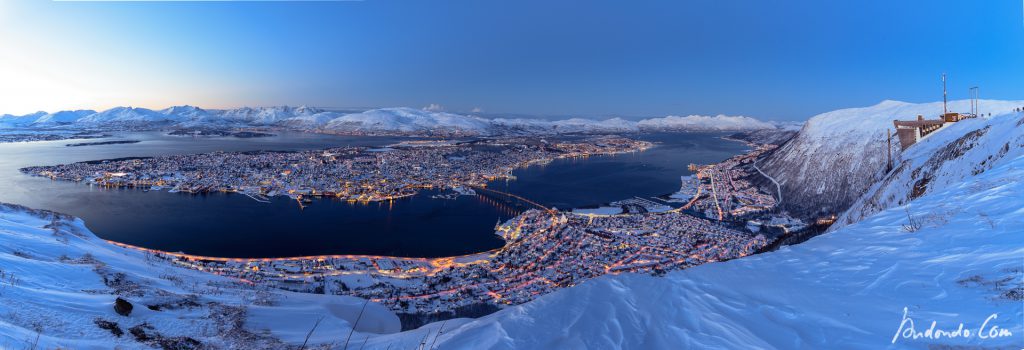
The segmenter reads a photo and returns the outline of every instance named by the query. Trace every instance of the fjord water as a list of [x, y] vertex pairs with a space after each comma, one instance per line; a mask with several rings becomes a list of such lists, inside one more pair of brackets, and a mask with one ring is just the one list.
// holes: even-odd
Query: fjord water
[[494, 188], [517, 194], [546, 205], [564, 209], [593, 206], [637, 196], [647, 198], [677, 192], [680, 186], [680, 176], [692, 174], [688, 169], [688, 164], [708, 164], [718, 162], [749, 149], [745, 144], [721, 139], [722, 134], [695, 133], [653, 133], [627, 136], [655, 143], [655, 147], [642, 152], [571, 159], [560, 159], [543, 166], [533, 166], [513, 172], [518, 178], [514, 181], [491, 184]]
[[[56, 211], [83, 218], [87, 227], [102, 238], [149, 248], [200, 255], [230, 257], [280, 257], [331, 254], [357, 254], [432, 257], [466, 254], [499, 248], [504, 242], [492, 232], [494, 224], [526, 209], [493, 197], [464, 196], [451, 200], [429, 198], [433, 191], [393, 202], [357, 204], [334, 200], [318, 200], [303, 209], [286, 197], [273, 197], [270, 203], [259, 203], [243, 195], [216, 193], [197, 195], [128, 189], [107, 189], [25, 175], [17, 169], [35, 165], [50, 165], [91, 160], [221, 151], [301, 150], [343, 146], [385, 146], [401, 139], [386, 137], [361, 137], [289, 133], [263, 138], [203, 137], [199, 138], [170, 136], [158, 132], [118, 133], [112, 137], [87, 141], [141, 140], [137, 143], [65, 147], [69, 140], [0, 144], [0, 201]], [[595, 205], [636, 196], [649, 197], [677, 191], [680, 175], [689, 174], [687, 164], [716, 162], [747, 149], [740, 143], [721, 140], [718, 134], [646, 134], [633, 136], [657, 143], [657, 147], [638, 153], [557, 160], [549, 164], [516, 170], [517, 180], [492, 183], [492, 187], [517, 194], [549, 206], [568, 208]]]

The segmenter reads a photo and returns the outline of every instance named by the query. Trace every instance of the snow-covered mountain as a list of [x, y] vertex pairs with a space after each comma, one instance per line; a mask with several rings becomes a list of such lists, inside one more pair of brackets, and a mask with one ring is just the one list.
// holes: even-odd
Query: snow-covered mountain
[[324, 125], [324, 129], [345, 132], [407, 132], [426, 131], [460, 132], [474, 134], [489, 134], [491, 125], [487, 119], [471, 116], [409, 108], [383, 108], [341, 115], [331, 120]]
[[550, 121], [535, 119], [493, 119], [493, 123], [505, 128], [547, 133], [615, 133], [649, 131], [653, 132], [662, 131], [679, 131], [683, 132], [698, 131], [744, 131], [764, 129], [776, 129], [776, 125], [743, 116], [707, 116], [691, 115], [686, 117], [670, 116], [644, 119], [637, 121], [633, 121], [617, 118], [601, 120], [578, 118]]
[[121, 125], [125, 124], [138, 125], [160, 123], [180, 122], [185, 120], [181, 116], [170, 114], [166, 114], [156, 111], [144, 108], [128, 107], [116, 107], [111, 109], [81, 117], [74, 122], [75, 124], [91, 126], [114, 125]]
[[[881, 178], [887, 159], [887, 131], [893, 128], [893, 120], [912, 120], [921, 115], [929, 119], [935, 119], [943, 112], [942, 102], [918, 104], [887, 100], [871, 107], [842, 109], [817, 115], [809, 119], [795, 137], [760, 162], [761, 169], [781, 183], [784, 196], [783, 207], [797, 214], [839, 214], [847, 208], [874, 183]], [[996, 115], [1008, 113], [1024, 105], [1024, 101], [979, 100], [979, 113]], [[958, 100], [949, 103], [949, 111], [970, 111], [970, 100]], [[894, 154], [898, 157], [899, 149], [898, 142], [894, 140]]]
[[639, 131], [635, 121], [631, 121], [620, 118], [612, 118], [603, 120], [599, 120], [583, 118], [573, 118], [558, 120], [550, 120], [519, 118], [512, 119], [502, 118], [497, 118], [490, 121], [493, 125], [502, 130], [516, 130], [521, 132], [543, 134], [572, 133], [613, 133], [634, 132]]
[[335, 112], [326, 111], [310, 115], [306, 115], [296, 116], [284, 119], [277, 123], [279, 125], [285, 127], [303, 130], [317, 129], [321, 129], [330, 121], [340, 116], [340, 114]]
[[899, 163], [894, 164], [894, 169], [870, 187], [837, 221], [833, 229], [856, 222], [879, 211], [909, 203], [915, 199], [926, 194], [941, 191], [951, 186], [958, 186], [971, 178], [987, 171], [1010, 159], [1014, 159], [1024, 155], [1024, 113], [1010, 113], [965, 120], [948, 124], [905, 150]]
[[770, 129], [775, 128], [775, 125], [752, 118], [744, 116], [730, 116], [722, 115], [712, 116], [690, 115], [685, 117], [679, 116], [669, 116], [661, 118], [654, 118], [642, 120], [636, 124], [639, 128], [647, 130], [670, 131], [676, 130], [693, 131], [742, 131], [762, 129]]
[[777, 128], [777, 125], [742, 116], [670, 116], [636, 121], [619, 118], [603, 119], [573, 118], [554, 120], [519, 118], [501, 118], [489, 119], [476, 116], [402, 107], [373, 109], [355, 113], [343, 113], [302, 106], [245, 107], [225, 110], [211, 110], [185, 105], [171, 107], [157, 111], [141, 108], [119, 107], [99, 112], [85, 110], [79, 111], [64, 111], [51, 114], [40, 112], [23, 116], [0, 115], [0, 127], [51, 127], [59, 125], [70, 127], [96, 128], [125, 126], [142, 127], [149, 125], [153, 127], [278, 127], [301, 131], [321, 131], [343, 133], [386, 134], [460, 134], [483, 135], [583, 133], [625, 133], [643, 131], [745, 131]]
[[297, 107], [281, 106], [276, 106], [272, 107], [258, 107], [260, 108], [246, 107], [218, 111], [219, 117], [224, 120], [239, 123], [251, 125], [273, 125], [286, 119], [303, 116], [307, 116], [323, 112], [323, 110], [304, 106]]
[[96, 114], [96, 111], [90, 110], [76, 110], [72, 111], [62, 111], [41, 116], [32, 122], [33, 125], [58, 125], [74, 123], [75, 122], [86, 116]]
[[43, 111], [39, 111], [34, 113], [18, 116], [8, 114], [0, 115], [0, 126], [5, 127], [22, 127], [27, 126], [33, 123], [40, 118], [48, 114], [48, 113]]
[[172, 116], [168, 118], [179, 120], [199, 121], [208, 120], [214, 118], [216, 115], [204, 109], [198, 107], [187, 105], [182, 105], [180, 106], [174, 106], [158, 111], [162, 114]]

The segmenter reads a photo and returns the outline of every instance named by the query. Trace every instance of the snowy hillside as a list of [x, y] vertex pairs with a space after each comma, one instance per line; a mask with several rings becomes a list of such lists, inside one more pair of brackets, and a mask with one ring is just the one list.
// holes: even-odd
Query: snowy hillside
[[[144, 254], [114, 246], [96, 237], [85, 228], [81, 220], [53, 213], [0, 204], [0, 316], [0, 348], [7, 349], [149, 349], [155, 346], [180, 345], [183, 349], [196, 344], [244, 349], [268, 349], [300, 344], [317, 319], [324, 317], [311, 339], [310, 344], [336, 343], [344, 339], [363, 304], [363, 300], [350, 297], [303, 294], [269, 290], [240, 281], [173, 266], [147, 258]], [[370, 304], [361, 319], [354, 339], [361, 341], [368, 335], [398, 331], [400, 327], [398, 318], [378, 304]], [[117, 314], [113, 306], [118, 296], [134, 305], [128, 317]]]
[[1005, 162], [1024, 155], [1024, 111], [972, 119], [950, 124], [928, 136], [904, 151], [901, 162], [894, 165], [894, 170], [874, 185], [846, 212], [840, 217], [833, 229], [855, 222], [878, 211], [907, 203], [918, 197], [969, 181], [971, 177], [976, 176]]
[[[761, 169], [781, 183], [785, 200], [782, 205], [788, 210], [797, 214], [838, 214], [847, 208], [874, 183], [879, 179], [886, 162], [886, 131], [893, 128], [892, 120], [912, 120], [921, 115], [929, 119], [935, 119], [943, 111], [941, 102], [918, 104], [894, 101], [884, 101], [872, 107], [844, 109], [820, 114], [808, 120], [795, 138], [778, 149], [761, 162]], [[980, 113], [1005, 114], [1024, 105], [1024, 101], [1006, 101], [980, 100]], [[949, 102], [949, 110], [964, 112], [971, 110], [969, 99]]]

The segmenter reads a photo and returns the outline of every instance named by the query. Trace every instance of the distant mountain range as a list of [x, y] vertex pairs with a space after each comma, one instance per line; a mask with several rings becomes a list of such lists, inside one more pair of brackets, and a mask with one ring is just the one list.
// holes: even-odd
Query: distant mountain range
[[434, 133], [480, 135], [585, 133], [615, 133], [649, 131], [745, 131], [780, 128], [786, 125], [766, 122], [743, 116], [703, 116], [697, 115], [650, 118], [637, 121], [614, 118], [603, 120], [576, 118], [557, 120], [518, 118], [491, 118], [403, 107], [373, 109], [360, 112], [339, 112], [304, 106], [246, 107], [222, 110], [206, 109], [186, 105], [157, 110], [132, 107], [118, 107], [99, 112], [91, 110], [62, 111], [53, 113], [39, 112], [20, 116], [0, 115], [0, 128], [96, 128], [115, 129], [123, 127], [141, 128], [190, 127], [277, 127], [297, 130], [365, 134], [430, 134]]

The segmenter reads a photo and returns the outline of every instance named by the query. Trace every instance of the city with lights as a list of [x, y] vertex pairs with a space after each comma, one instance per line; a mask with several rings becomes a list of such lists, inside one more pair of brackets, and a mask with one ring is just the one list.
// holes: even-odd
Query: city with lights
[[[637, 211], [612, 214], [551, 209], [520, 196], [486, 188], [486, 181], [506, 178], [513, 167], [560, 157], [574, 157], [635, 151], [653, 147], [648, 143], [619, 138], [598, 138], [588, 142], [556, 143], [539, 145], [513, 144], [511, 140], [459, 143], [409, 143], [385, 150], [338, 149], [292, 153], [238, 154], [217, 153], [187, 156], [187, 163], [174, 157], [84, 163], [25, 169], [35, 174], [111, 186], [162, 186], [246, 189], [245, 182], [228, 185], [187, 179], [218, 179], [209, 172], [221, 167], [195, 168], [189, 177], [173, 177], [166, 174], [182, 174], [173, 164], [239, 164], [229, 170], [268, 174], [292, 181], [327, 178], [311, 165], [343, 159], [341, 169], [360, 172], [350, 176], [367, 179], [355, 188], [368, 189], [379, 183], [374, 193], [395, 193], [397, 187], [382, 187], [386, 184], [404, 183], [400, 189], [430, 186], [476, 188], [461, 193], [522, 201], [533, 208], [495, 226], [495, 233], [507, 243], [501, 248], [469, 255], [435, 258], [413, 258], [360, 255], [333, 255], [278, 258], [221, 258], [160, 251], [114, 242], [110, 243], [147, 253], [147, 257], [260, 285], [308, 293], [352, 295], [378, 302], [400, 314], [460, 314], [469, 307], [519, 305], [561, 288], [566, 288], [601, 275], [625, 273], [661, 274], [706, 263], [738, 258], [757, 252], [769, 243], [768, 236], [752, 233], [739, 222], [774, 208], [775, 198], [749, 182], [747, 164], [774, 145], [755, 145], [752, 151], [715, 164], [695, 166], [696, 176], [684, 177], [683, 190], [665, 198], [666, 205], [648, 201], [629, 201], [642, 204]], [[314, 195], [314, 185], [269, 187], [283, 180], [263, 181], [263, 192], [308, 187], [301, 195]], [[329, 195], [353, 199], [386, 197], [380, 194], [366, 195], [343, 188]], [[491, 165], [472, 168], [471, 176], [457, 177], [455, 172], [471, 165]], [[405, 182], [389, 176], [400, 174], [424, 174]], [[261, 179], [260, 175], [221, 175], [231, 179]], [[407, 165], [412, 158], [416, 164], [433, 164], [427, 167]]]

